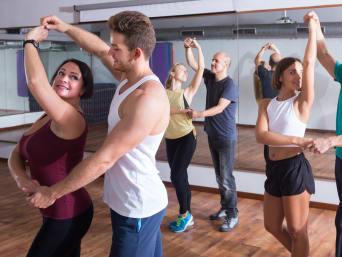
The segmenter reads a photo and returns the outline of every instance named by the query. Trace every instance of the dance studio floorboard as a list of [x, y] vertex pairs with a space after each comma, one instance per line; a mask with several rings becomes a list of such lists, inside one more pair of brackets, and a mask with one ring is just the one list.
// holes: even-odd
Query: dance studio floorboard
[[[218, 209], [219, 194], [195, 191], [192, 192], [192, 208], [195, 224], [190, 230], [182, 233], [173, 233], [166, 225], [176, 217], [178, 210], [178, 205], [174, 189], [167, 185], [169, 204], [161, 228], [162, 232], [164, 257], [285, 257], [290, 255], [271, 235], [264, 230], [263, 225], [262, 201], [240, 198], [238, 204], [240, 224], [232, 231], [224, 233], [218, 231], [221, 221], [208, 221], [208, 215]], [[9, 174], [6, 161], [0, 160], [0, 257], [25, 256], [41, 224], [41, 217], [37, 209], [30, 206], [25, 200], [24, 194], [19, 191]], [[82, 257], [104, 257], [108, 256], [111, 239], [111, 228], [109, 210], [102, 200], [103, 177], [86, 186], [94, 202], [94, 218], [90, 229], [84, 239], [82, 245]], [[309, 231], [311, 250], [310, 257], [323, 257], [334, 256], [335, 233], [334, 222], [334, 211], [310, 208]]]
[[[255, 139], [254, 128], [245, 126], [238, 126], [238, 138], [235, 159], [235, 169], [237, 170], [257, 172], [264, 172], [265, 167], [265, 163], [263, 155], [263, 145], [257, 144]], [[335, 180], [334, 173], [335, 153], [335, 149], [330, 149], [327, 153], [319, 155], [320, 154], [313, 154], [307, 151], [305, 153], [312, 167], [313, 171], [315, 177], [324, 179]], [[213, 166], [213, 165], [207, 140], [207, 136], [204, 131], [202, 123], [197, 122], [195, 123], [198, 138], [196, 150], [191, 163], [208, 166]], [[95, 152], [102, 144], [107, 134], [107, 123], [99, 123], [97, 124], [90, 124], [89, 129], [86, 147], [86, 151], [91, 152]], [[18, 142], [21, 136], [27, 128], [17, 128], [19, 129], [0, 131], [0, 141], [11, 142]], [[156, 155], [157, 160], [167, 161], [165, 146], [165, 141], [163, 140]], [[311, 137], [313, 138], [331, 136], [335, 134], [331, 132], [318, 132], [306, 131], [306, 137]]]

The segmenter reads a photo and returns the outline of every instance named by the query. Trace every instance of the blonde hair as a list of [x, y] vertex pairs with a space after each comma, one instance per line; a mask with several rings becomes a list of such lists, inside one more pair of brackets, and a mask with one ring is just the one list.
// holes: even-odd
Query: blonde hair
[[182, 63], [176, 63], [174, 64], [173, 64], [169, 71], [168, 76], [166, 79], [165, 84], [165, 88], [168, 89], [172, 88], [174, 81], [174, 76], [170, 73], [175, 72], [176, 67], [180, 65], [184, 66], [184, 67], [186, 66]]

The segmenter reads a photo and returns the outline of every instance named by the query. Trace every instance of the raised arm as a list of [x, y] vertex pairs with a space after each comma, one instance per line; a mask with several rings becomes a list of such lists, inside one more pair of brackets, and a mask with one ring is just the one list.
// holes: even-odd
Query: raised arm
[[[39, 191], [29, 201], [37, 207], [45, 208], [53, 203], [57, 199], [66, 194], [74, 191], [86, 185], [107, 171], [122, 156], [135, 147], [149, 135], [155, 135], [161, 133], [167, 125], [169, 120], [165, 113], [169, 113], [169, 103], [164, 89], [159, 85], [149, 86], [148, 93], [140, 91], [132, 93], [133, 95], [126, 99], [123, 103], [123, 113], [121, 119], [116, 126], [112, 130], [99, 150], [95, 153], [81, 162], [72, 170], [68, 176], [56, 184], [50, 187], [41, 187]], [[155, 82], [148, 81], [144, 85], [140, 87], [146, 89], [146, 84]]]
[[36, 181], [31, 179], [28, 175], [26, 171], [24, 160], [22, 159], [20, 154], [19, 151], [19, 145], [17, 144], [14, 149], [11, 153], [9, 158], [8, 161], [8, 165], [10, 172], [11, 175], [15, 181], [19, 189], [23, 191], [25, 193], [29, 195], [36, 191], [37, 186], [40, 184]]
[[261, 59], [264, 53], [269, 46], [269, 43], [268, 43], [262, 47], [256, 56], [254, 62], [256, 67], [260, 65]]
[[316, 13], [312, 11], [313, 12], [308, 13], [308, 15], [312, 15], [317, 21], [318, 23], [316, 28], [317, 34], [317, 57], [322, 66], [326, 69], [331, 76], [335, 79], [335, 77], [334, 70], [336, 65], [336, 61], [334, 57], [329, 53], [327, 46], [326, 41], [322, 32], [321, 27], [319, 20], [319, 19]]
[[280, 52], [276, 45], [273, 43], [269, 43], [268, 49], [269, 49], [275, 52], [276, 54], [277, 52], [280, 56]]
[[309, 13], [304, 17], [304, 21], [308, 24], [309, 28], [309, 35], [304, 57], [303, 65], [302, 84], [301, 92], [298, 98], [298, 108], [299, 112], [303, 118], [306, 122], [309, 118], [310, 111], [314, 100], [314, 70], [317, 53], [316, 35], [317, 33], [317, 20], [312, 16], [307, 17]]
[[203, 75], [204, 69], [204, 58], [203, 53], [200, 46], [196, 40], [194, 39], [192, 42], [193, 47], [197, 49], [198, 50], [198, 54], [197, 69], [195, 72], [195, 74], [190, 84], [185, 88], [184, 93], [189, 105], [191, 104], [193, 97], [196, 93], [201, 83]]
[[[83, 131], [85, 126], [84, 118], [81, 115], [72, 105], [62, 99], [52, 88], [49, 82], [43, 65], [39, 56], [38, 51], [34, 45], [30, 43], [26, 43], [24, 48], [25, 58], [25, 68], [28, 86], [30, 91], [36, 100], [48, 115], [55, 123], [57, 130], [67, 138], [73, 138], [79, 135], [79, 131]], [[46, 38], [47, 34], [47, 30], [42, 26], [35, 28], [28, 33], [25, 38], [27, 40], [33, 40], [40, 42]]]
[[55, 30], [59, 32], [64, 33], [74, 40], [76, 44], [86, 51], [98, 57], [105, 66], [112, 74], [119, 82], [124, 78], [124, 74], [121, 72], [113, 69], [113, 61], [112, 57], [108, 54], [110, 47], [107, 43], [94, 34], [82, 29], [78, 27], [64, 22], [55, 16], [48, 16], [41, 18], [41, 25], [45, 26], [49, 30]]
[[267, 107], [271, 99], [265, 99], [260, 102], [259, 107], [258, 115], [255, 132], [256, 137], [256, 141], [261, 144], [277, 146], [282, 145], [297, 145], [301, 147], [306, 147], [312, 143], [312, 138], [303, 138], [299, 137], [282, 135], [277, 133], [272, 132], [268, 130], [268, 124]]
[[198, 69], [198, 63], [196, 61], [192, 51], [192, 47], [190, 47], [194, 44], [192, 43], [193, 39], [191, 38], [186, 38], [184, 41], [185, 52], [186, 56], [187, 64], [196, 72]]

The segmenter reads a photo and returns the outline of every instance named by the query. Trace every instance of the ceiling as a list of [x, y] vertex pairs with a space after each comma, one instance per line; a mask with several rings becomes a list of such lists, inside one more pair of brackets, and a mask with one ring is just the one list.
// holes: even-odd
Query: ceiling
[[[284, 11], [268, 11], [266, 12], [258, 12], [234, 14], [216, 14], [185, 17], [152, 18], [152, 22], [155, 28], [156, 29], [179, 28], [217, 26], [225, 26], [253, 24], [274, 24], [279, 19], [284, 16]], [[319, 8], [313, 9], [318, 15], [321, 22], [342, 22], [342, 7], [328, 7], [326, 8]], [[296, 10], [287, 10], [285, 15], [296, 23], [302, 23], [303, 16], [311, 9], [301, 9]], [[106, 29], [106, 24], [92, 24], [82, 25], [83, 28], [95, 31]]]

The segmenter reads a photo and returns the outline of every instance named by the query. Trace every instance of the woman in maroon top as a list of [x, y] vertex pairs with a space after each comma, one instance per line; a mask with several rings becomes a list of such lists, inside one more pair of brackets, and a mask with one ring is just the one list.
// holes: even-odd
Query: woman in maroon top
[[[82, 160], [83, 156], [87, 133], [87, 126], [84, 115], [80, 107], [80, 98], [88, 98], [92, 95], [93, 87], [93, 78], [89, 67], [83, 62], [73, 59], [68, 60], [62, 63], [53, 76], [51, 87], [38, 54], [36, 42], [44, 41], [48, 33], [43, 27], [37, 27], [30, 31], [26, 36], [24, 44], [25, 58], [25, 64], [28, 86], [32, 94], [45, 112], [22, 137], [19, 143], [12, 152], [8, 162], [11, 174], [15, 180], [19, 188], [29, 196], [34, 193], [38, 185], [50, 186], [62, 179]], [[93, 215], [92, 201], [86, 189], [82, 188], [59, 199], [51, 206], [45, 209], [40, 209], [43, 219], [43, 224], [26, 256], [32, 257], [80, 257], [81, 240], [89, 228]], [[26, 174], [25, 165], [26, 160], [30, 170], [30, 175]]]

